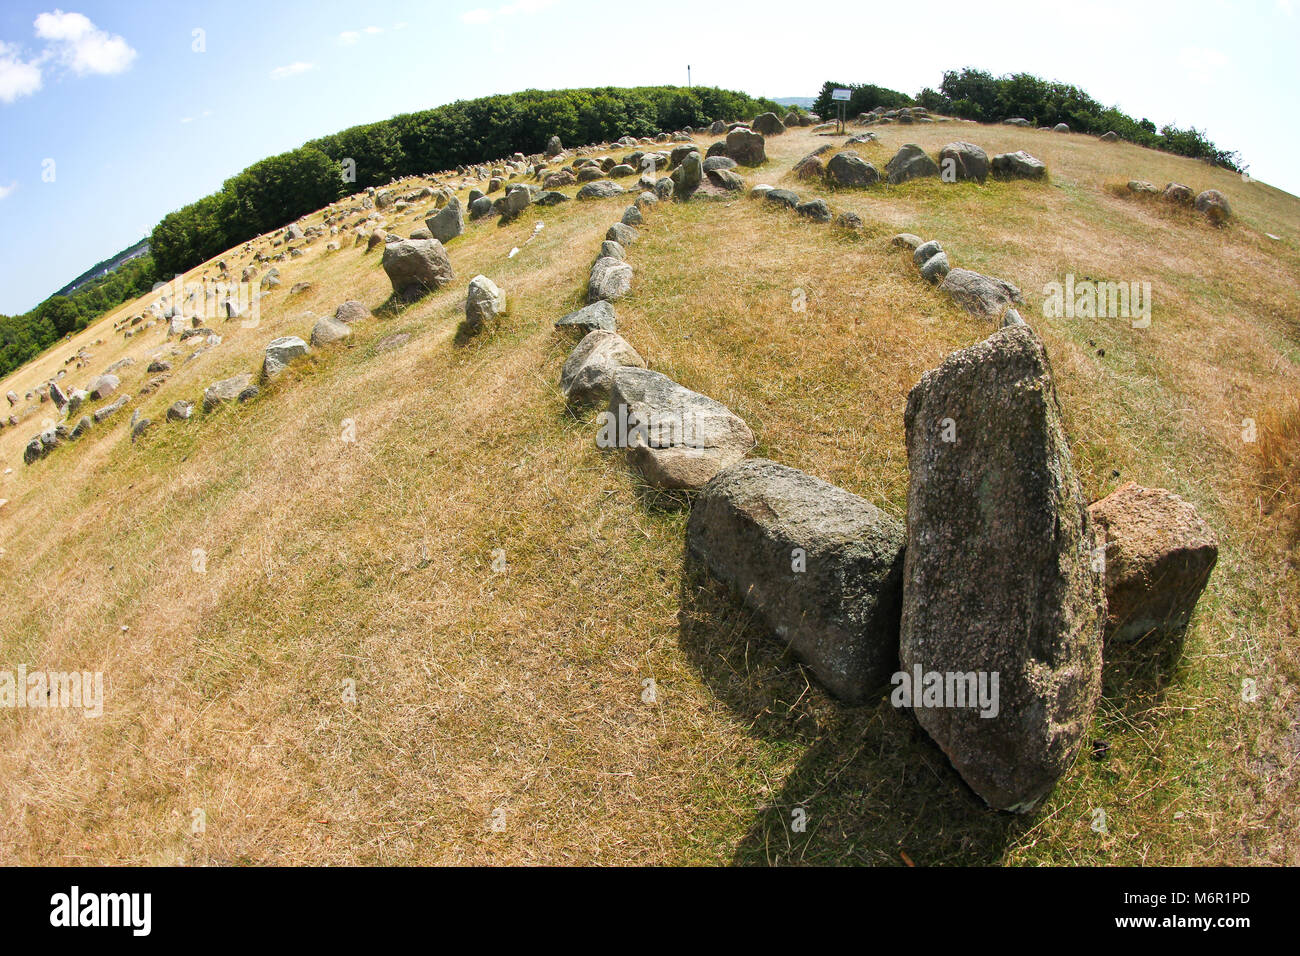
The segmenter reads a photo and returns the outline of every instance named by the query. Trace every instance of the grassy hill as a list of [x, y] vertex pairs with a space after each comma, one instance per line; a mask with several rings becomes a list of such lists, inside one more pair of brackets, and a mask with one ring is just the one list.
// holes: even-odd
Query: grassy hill
[[[909, 389], [928, 368], [993, 331], [925, 282], [888, 238], [900, 230], [940, 239], [955, 264], [1014, 281], [1051, 356], [1076, 462], [1089, 501], [1130, 480], [1171, 489], [1194, 504], [1220, 538], [1220, 558], [1176, 666], [1110, 667], [1090, 738], [1109, 742], [1106, 759], [1081, 758], [1038, 812], [1024, 819], [986, 810], [910, 716], [882, 702], [849, 709], [831, 700], [716, 583], [683, 569], [684, 508], [646, 492], [619, 458], [594, 447], [595, 423], [567, 412], [556, 381], [571, 344], [552, 322], [581, 303], [594, 251], [628, 199], [562, 203], [503, 226], [486, 219], [447, 245], [457, 282], [407, 307], [393, 307], [378, 251], [315, 240], [302, 257], [277, 264], [284, 284], [264, 301], [260, 327], [218, 322], [222, 345], [174, 368], [163, 386], [130, 402], [151, 420], [221, 377], [259, 368], [263, 346], [358, 298], [377, 312], [343, 347], [317, 350], [252, 401], [156, 428], [132, 444], [125, 413], [29, 467], [21, 453], [51, 406], [21, 401], [22, 426], [0, 430], [1, 663], [105, 673], [105, 714], [0, 709], [0, 860], [11, 863], [504, 863], [1169, 864], [1298, 863], [1298, 581], [1290, 526], [1300, 383], [1300, 199], [1202, 163], [1128, 144], [993, 125], [881, 126], [879, 143], [855, 147], [879, 168], [906, 141], [934, 152], [959, 138], [999, 153], [1023, 148], [1048, 163], [1049, 182], [913, 183], [837, 193], [793, 178], [793, 163], [826, 140], [802, 128], [768, 140], [768, 165], [742, 174], [860, 214], [866, 227], [855, 235], [746, 198], [654, 206], [627, 256], [637, 271], [631, 295], [617, 304], [620, 331], [655, 369], [730, 406], [755, 430], [758, 454], [824, 477], [903, 519], [908, 477], [902, 414]], [[79, 386], [124, 356], [123, 391], [136, 396], [166, 325], [125, 340], [112, 327], [149, 300], [131, 302], [0, 382], [23, 396], [84, 346], [94, 358], [64, 380]], [[1041, 288], [1065, 275], [1152, 283], [1153, 324], [1041, 317]], [[1126, 195], [1129, 178], [1223, 190], [1236, 218], [1218, 230], [1192, 212]], [[510, 313], [497, 332], [458, 337], [468, 279], [482, 272], [506, 290]], [[424, 220], [423, 202], [386, 220], [404, 236]], [[224, 254], [236, 276], [252, 255], [238, 247]], [[1245, 418], [1260, 423], [1260, 441], [1242, 442]], [[807, 811], [807, 832], [790, 830], [794, 808]], [[1107, 833], [1092, 830], [1095, 808], [1107, 810]], [[1258, 699], [1243, 701], [1242, 678], [1257, 681]], [[216, 277], [215, 259], [188, 275]]]

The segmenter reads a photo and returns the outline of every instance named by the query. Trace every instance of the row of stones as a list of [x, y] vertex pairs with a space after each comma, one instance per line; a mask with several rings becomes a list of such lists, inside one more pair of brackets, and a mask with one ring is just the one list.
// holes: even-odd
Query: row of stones
[[[354, 245], [365, 244], [367, 252], [384, 243], [387, 270], [398, 298], [410, 299], [444, 284], [455, 276], [444, 251], [435, 247], [464, 233], [466, 213], [453, 189], [424, 184], [404, 193], [370, 186], [354, 203], [338, 211], [341, 219], [370, 210], [370, 215], [355, 227]], [[198, 306], [198, 295], [213, 301], [228, 321], [243, 316], [243, 308], [225, 282], [233, 277], [225, 259], [218, 261], [219, 283], [203, 290], [190, 289], [184, 301], [165, 290], [143, 312], [116, 320], [112, 329], [128, 339], [163, 322], [169, 338], [179, 335], [181, 342], [202, 337], [202, 344], [185, 361], [221, 344], [221, 336], [203, 326], [199, 314], [185, 318], [185, 306]], [[458, 167], [457, 174], [487, 180], [486, 190], [471, 187], [467, 202], [472, 220], [494, 213], [510, 221], [530, 205], [552, 206], [570, 199], [566, 194], [525, 184], [510, 184], [494, 201], [486, 195], [502, 189], [506, 175], [526, 173], [539, 180], [548, 169], [538, 156], [533, 164], [518, 152], [511, 159], [473, 167]], [[593, 170], [588, 179], [616, 170], [619, 175], [630, 174], [638, 164], [648, 169], [679, 167], [684, 156], [697, 151], [690, 129], [637, 139], [622, 137], [617, 146], [681, 143], [672, 153], [635, 151], [618, 164], [608, 157], [600, 160], [584, 154], [605, 149], [599, 145], [579, 148], [576, 160], [562, 171]], [[321, 318], [311, 332], [311, 346], [296, 336], [282, 337], [265, 346], [263, 377], [320, 344], [346, 338], [355, 307], [369, 314], [360, 303], [343, 303], [333, 319]], [[120, 412], [130, 399], [123, 396], [74, 423], [46, 421], [24, 450], [25, 463], [35, 462], [66, 441], [81, 437], [93, 426]], [[25, 396], [43, 403], [53, 397], [65, 419], [76, 412], [84, 400], [105, 398], [120, 386], [115, 365], [83, 389], [64, 390], [57, 384], [66, 371]], [[291, 223], [268, 238], [272, 246], [284, 250], [269, 257], [258, 250], [253, 260], [263, 264], [301, 256], [315, 238], [340, 235], [340, 225], [327, 215], [325, 225]], [[471, 329], [505, 310], [505, 294], [483, 275], [472, 279], [466, 305], [467, 323]], [[432, 202], [433, 212], [407, 241], [376, 223], [368, 232], [365, 226], [380, 219], [377, 210], [391, 208], [402, 211], [426, 199]], [[245, 400], [259, 392], [252, 373], [213, 383], [203, 394], [205, 410], [232, 400]], [[592, 181], [578, 191], [578, 199], [595, 199], [626, 192], [618, 183]], [[165, 375], [150, 380], [140, 391], [144, 395], [159, 388], [171, 363], [156, 356], [148, 371]], [[265, 297], [281, 285], [279, 270], [273, 266], [261, 275], [259, 296]], [[194, 402], [178, 401], [167, 410], [167, 420], [184, 420], [193, 414]], [[722, 182], [735, 161], [714, 160], [707, 172]], [[136, 412], [131, 423], [132, 441], [145, 432], [153, 423]], [[64, 362], [83, 369], [93, 357], [84, 348]], [[718, 135], [746, 127], [718, 120], [707, 131]], [[260, 276], [258, 266], [251, 263], [242, 270], [241, 281], [246, 283]], [[553, 136], [546, 157], [558, 157], [564, 150]], [[623, 270], [610, 270], [609, 281], [616, 285], [623, 279]], [[21, 423], [13, 413], [0, 427], [15, 427]], [[659, 187], [661, 196], [671, 195], [671, 183], [665, 180]], [[310, 283], [296, 283], [289, 294], [307, 291]], [[22, 400], [12, 390], [7, 397], [12, 408]], [[743, 183], [735, 176], [727, 188], [739, 188]], [[338, 242], [329, 242], [326, 251], [338, 250]], [[244, 245], [245, 252], [253, 250], [252, 240]], [[134, 363], [129, 357], [117, 366]], [[437, 240], [428, 246], [418, 241]], [[787, 118], [794, 125], [796, 113]]]
[[1230, 219], [1232, 214], [1231, 206], [1226, 196], [1217, 189], [1207, 189], [1195, 194], [1191, 187], [1175, 182], [1170, 182], [1162, 189], [1147, 181], [1141, 180], [1130, 180], [1127, 185], [1128, 192], [1140, 197], [1153, 197], [1157, 196], [1174, 205], [1192, 207], [1214, 225], [1222, 225]]
[[[912, 389], [905, 417], [910, 475], [906, 526], [845, 489], [779, 463], [745, 457], [755, 441], [747, 426], [726, 407], [646, 368], [643, 358], [617, 333], [612, 306], [603, 297], [556, 324], [587, 331], [561, 370], [561, 389], [574, 405], [608, 401], [605, 428], [617, 427], [630, 464], [654, 487], [696, 489], [688, 525], [688, 551], [756, 611], [766, 626], [832, 693], [851, 704], [868, 700], [897, 672], [1000, 675], [1000, 719], [987, 720], [976, 710], [933, 710], [914, 702], [916, 717], [975, 791], [995, 808], [1027, 812], [1040, 802], [1076, 757], [1098, 698], [1104, 640], [1124, 641], [1184, 627], [1217, 557], [1215, 537], [1187, 503], [1166, 491], [1127, 485], [1088, 509], [1075, 475], [1045, 347], [1006, 303], [1020, 298], [1011, 284], [970, 273], [990, 289], [963, 280], [953, 297], [978, 315], [1002, 315], [1002, 329], [987, 340], [953, 355]], [[943, 250], [906, 234], [894, 244], [912, 248], [919, 268]], [[987, 585], [990, 573], [1000, 581], [994, 594]], [[656, 425], [692, 423], [674, 432]], [[950, 440], [948, 425], [965, 439]]]
[[[409, 301], [454, 280], [454, 271], [442, 244], [462, 234], [466, 225], [462, 207], [455, 194], [427, 187], [409, 194], [408, 199], [433, 198], [436, 211], [407, 241], [378, 227], [365, 238], [358, 233], [357, 242], [367, 241], [367, 251], [384, 242], [383, 265], [398, 298]], [[350, 323], [370, 314], [363, 304], [352, 300], [339, 306], [334, 316], [318, 319], [308, 342], [296, 336], [279, 336], [264, 348], [261, 381], [273, 379], [295, 359], [307, 355], [312, 349], [350, 337]], [[52, 424], [33, 437], [25, 449], [24, 462], [32, 464], [66, 441], [76, 439], [123, 408], [130, 398], [123, 396], [70, 427], [64, 422]], [[158, 319], [169, 321], [169, 334], [179, 332], [182, 341], [200, 335], [206, 336], [204, 349], [220, 343], [220, 337], [200, 325], [196, 315], [193, 328], [185, 328], [181, 307], [164, 294], [151, 306], [153, 318], [143, 322], [144, 314], [120, 321], [120, 328], [152, 327]], [[505, 294], [487, 277], [480, 275], [471, 280], [466, 301], [466, 324], [470, 332], [505, 312]], [[514, 184], [493, 204], [478, 207], [478, 217], [490, 211], [512, 220], [532, 203], [551, 205], [569, 198], [559, 193], [540, 194], [528, 184]], [[253, 373], [244, 373], [211, 384], [203, 393], [202, 404], [205, 413], [229, 401], [246, 401], [260, 392]], [[90, 384], [90, 393], [76, 389], [66, 398], [55, 381], [41, 387], [41, 401], [51, 394], [59, 408], [73, 414], [85, 398], [101, 399], [116, 391], [120, 383], [112, 367]], [[596, 269], [596, 284], [605, 284], [616, 298], [630, 286], [630, 266]], [[194, 402], [181, 400], [168, 407], [167, 421], [185, 420], [193, 416]], [[133, 442], [154, 424], [136, 412], [130, 425]], [[608, 184], [579, 192], [579, 198], [590, 199], [623, 191]], [[285, 239], [307, 238], [315, 226], [304, 230], [295, 223], [283, 230]], [[279, 271], [272, 268], [262, 278], [263, 293], [279, 285]], [[233, 299], [225, 300], [228, 321], [241, 315]], [[151, 363], [150, 372], [169, 372], [169, 363], [158, 361]], [[639, 221], [639, 209], [634, 205], [625, 216], [629, 223]], [[469, 196], [472, 211], [483, 196], [476, 188]], [[245, 281], [258, 275], [253, 267], [244, 270]], [[379, 204], [392, 205], [391, 198], [379, 193]], [[306, 283], [299, 283], [291, 292], [305, 291]], [[488, 190], [501, 188], [495, 177]], [[217, 265], [222, 274], [227, 272], [224, 260]], [[162, 380], [155, 380], [146, 389], [152, 391]], [[10, 404], [17, 404], [17, 396], [10, 393]], [[618, 249], [616, 241], [605, 245]]]
[[[957, 141], [946, 145], [940, 150], [937, 161], [916, 144], [904, 144], [886, 164], [884, 178], [874, 166], [852, 150], [841, 150], [827, 162], [822, 158], [835, 148], [830, 144], [824, 145], [801, 159], [794, 168], [795, 175], [802, 179], [823, 179], [830, 185], [838, 187], [867, 187], [885, 180], [893, 186], [917, 178], [942, 177], [946, 181], [985, 181], [989, 175], [1005, 179], [1042, 179], [1048, 170], [1043, 162], [1022, 150], [994, 155], [991, 159], [983, 148], [969, 142]], [[869, 142], [875, 137], [868, 133], [851, 138], [845, 145]]]

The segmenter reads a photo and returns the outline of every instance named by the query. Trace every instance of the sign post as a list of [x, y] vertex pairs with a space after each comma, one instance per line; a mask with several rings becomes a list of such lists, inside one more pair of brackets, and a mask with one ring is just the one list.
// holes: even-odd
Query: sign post
[[841, 136], [846, 132], [845, 128], [846, 120], [845, 116], [846, 104], [851, 98], [851, 89], [835, 88], [832, 93], [832, 101], [835, 102], [838, 108], [838, 115], [837, 119], [838, 127], [838, 132]]

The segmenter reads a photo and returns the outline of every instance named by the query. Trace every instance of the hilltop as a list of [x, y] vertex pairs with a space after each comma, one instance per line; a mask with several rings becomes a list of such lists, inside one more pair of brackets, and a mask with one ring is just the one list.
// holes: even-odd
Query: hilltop
[[[519, 863], [1212, 864], [1296, 861], [1297, 625], [1293, 470], [1300, 412], [1300, 199], [1204, 162], [1089, 135], [940, 119], [850, 127], [854, 142], [802, 125], [767, 135], [765, 162], [735, 169], [744, 189], [708, 188], [688, 202], [646, 202], [624, 252], [631, 284], [615, 303], [618, 331], [650, 368], [727, 407], [753, 432], [751, 456], [798, 469], [858, 496], [901, 525], [909, 514], [908, 396], [925, 374], [998, 330], [923, 277], [897, 234], [938, 241], [952, 265], [1015, 283], [1019, 311], [1047, 353], [1082, 497], [1094, 503], [1130, 482], [1170, 490], [1192, 505], [1218, 540], [1218, 560], [1178, 654], [1110, 658], [1083, 752], [1031, 815], [992, 811], [973, 793], [921, 725], [882, 694], [848, 705], [786, 653], [754, 612], [685, 558], [691, 496], [662, 490], [595, 442], [596, 411], [566, 404], [559, 376], [577, 341], [554, 323], [587, 304], [593, 259], [641, 189], [615, 166], [630, 153], [716, 144], [721, 132], [514, 156], [364, 189], [202, 261], [165, 294], [131, 300], [0, 381], [20, 423], [0, 430], [0, 580], [4, 581], [3, 660], [105, 673], [104, 715], [6, 709], [0, 717], [0, 858], [20, 863]], [[444, 245], [455, 279], [407, 303], [382, 266], [386, 232], [408, 237], [453, 200], [465, 206], [495, 178], [492, 200], [522, 182], [567, 198], [472, 220]], [[1000, 156], [1024, 150], [1047, 166], [1045, 176], [945, 182], [934, 176], [849, 189], [806, 171], [817, 148], [850, 149], [879, 171], [908, 143], [930, 158], [958, 140]], [[1056, 316], [1043, 306], [1064, 280], [1150, 283], [1150, 323]], [[24, 466], [27, 444], [55, 414], [39, 388], [84, 389], [111, 369], [119, 384], [76, 415], [126, 397], [118, 412]], [[268, 342], [311, 334], [346, 301], [370, 313], [236, 400], [201, 409], [211, 384], [263, 369]], [[185, 287], [244, 277], [258, 309], [188, 320]], [[1220, 191], [1232, 205], [1225, 224], [1139, 188], [1145, 182]], [[591, 182], [624, 184], [631, 192], [579, 201], [580, 183], [545, 185], [546, 174], [582, 159], [609, 160]], [[505, 311], [477, 329], [466, 326], [466, 290], [480, 274], [505, 293]], [[766, 197], [756, 184], [792, 191], [806, 216]], [[168, 408], [192, 402], [191, 417], [168, 421]]]

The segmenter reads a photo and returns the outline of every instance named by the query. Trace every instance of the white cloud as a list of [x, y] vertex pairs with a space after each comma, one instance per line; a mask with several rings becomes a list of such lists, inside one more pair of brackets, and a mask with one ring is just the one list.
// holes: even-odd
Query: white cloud
[[307, 72], [315, 68], [315, 64], [309, 62], [297, 61], [288, 65], [275, 68], [271, 71], [270, 76], [273, 79], [282, 79]]
[[37, 62], [26, 62], [21, 58], [19, 49], [0, 41], [0, 102], [11, 103], [23, 96], [31, 95], [41, 89], [42, 83], [41, 69]]
[[3, 200], [13, 193], [17, 186], [16, 181], [7, 186], [0, 186], [0, 200]]
[[40, 13], [34, 22], [37, 37], [50, 43], [54, 53], [62, 63], [78, 74], [114, 74], [126, 71], [138, 54], [121, 35], [110, 34], [98, 28], [82, 13], [67, 13], [57, 9], [51, 13]]
[[462, 13], [460, 18], [462, 22], [471, 25], [480, 25], [489, 23], [495, 20], [504, 19], [520, 14], [530, 14], [540, 12], [552, 6], [555, 0], [516, 0], [494, 10], [483, 8], [476, 8]]
[[352, 45], [358, 42], [362, 39], [363, 35], [376, 35], [382, 33], [383, 29], [377, 26], [368, 26], [361, 30], [349, 30], [341, 32], [338, 36], [338, 41], [345, 45]]

